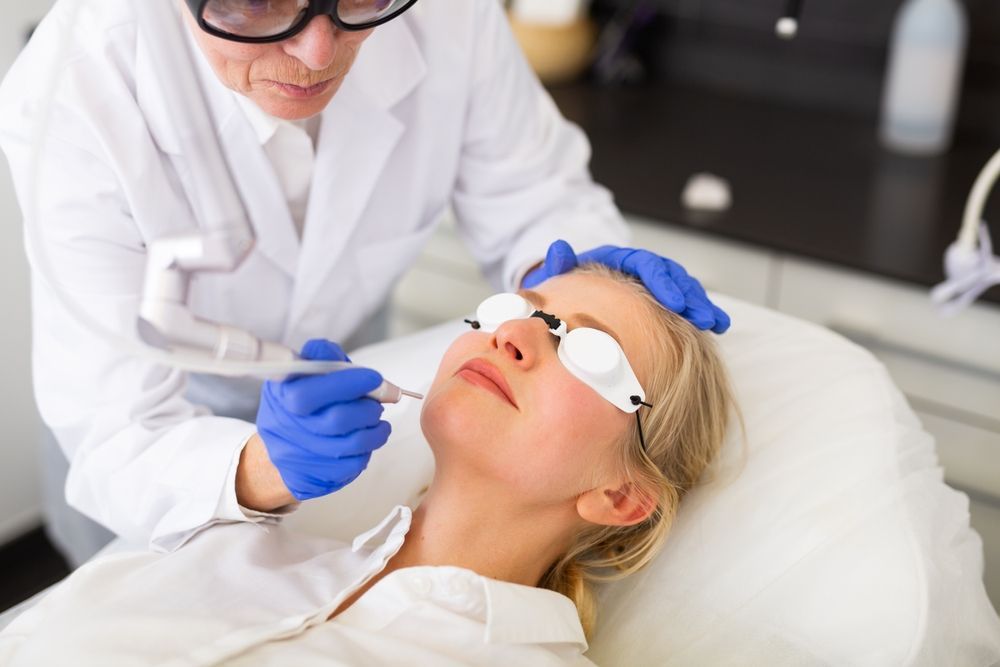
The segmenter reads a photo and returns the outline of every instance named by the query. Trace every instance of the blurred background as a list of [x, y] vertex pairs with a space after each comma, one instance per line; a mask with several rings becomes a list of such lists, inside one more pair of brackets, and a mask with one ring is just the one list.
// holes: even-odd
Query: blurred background
[[[830, 327], [872, 351], [885, 364], [936, 441], [948, 483], [969, 495], [973, 525], [985, 540], [987, 588], [996, 607], [1000, 602], [1000, 288], [993, 288], [957, 317], [944, 318], [935, 311], [927, 295], [943, 278], [943, 252], [957, 235], [966, 198], [979, 171], [1000, 144], [1000, 3], [995, 0], [583, 0], [518, 0], [508, 4], [514, 32], [565, 116], [582, 127], [592, 141], [594, 178], [609, 188], [632, 225], [637, 243], [676, 258], [711, 288]], [[4, 163], [0, 160], [0, 299], [7, 324], [2, 331], [4, 445], [0, 458], [0, 610], [63, 576], [67, 567], [45, 538], [37, 471], [38, 422], [31, 393], [29, 289], [19, 213]], [[400, 334], [464, 314], [491, 292], [446, 221], [397, 291], [393, 333]], [[8, 69], [31, 28], [50, 6], [48, 0], [0, 0], [0, 74]], [[934, 147], [891, 134], [907, 122], [887, 112], [887, 90], [893, 86], [898, 95], [939, 110], [940, 139]], [[937, 11], [963, 16], [968, 33], [950, 35]], [[930, 43], [946, 65], [912, 56]], [[782, 17], [799, 19], [793, 36], [776, 29]], [[996, 201], [986, 210], [986, 220], [1000, 218]]]

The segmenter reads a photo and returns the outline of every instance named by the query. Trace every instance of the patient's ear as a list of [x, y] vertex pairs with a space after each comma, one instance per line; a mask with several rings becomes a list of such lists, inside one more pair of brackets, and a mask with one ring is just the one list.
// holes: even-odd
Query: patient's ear
[[623, 483], [597, 487], [579, 496], [577, 500], [577, 510], [580, 517], [589, 523], [612, 526], [628, 526], [640, 523], [650, 516], [656, 509], [656, 501], [654, 495], [634, 482], [628, 481]]

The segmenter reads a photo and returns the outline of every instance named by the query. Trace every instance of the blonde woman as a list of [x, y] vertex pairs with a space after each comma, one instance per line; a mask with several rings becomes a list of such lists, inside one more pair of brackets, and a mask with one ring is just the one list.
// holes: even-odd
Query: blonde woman
[[347, 545], [244, 524], [224, 525], [205, 531], [176, 553], [116, 555], [88, 564], [0, 635], [0, 657], [7, 664], [361, 665], [414, 664], [552, 665], [585, 664], [586, 636], [597, 620], [591, 583], [632, 573], [652, 559], [663, 543], [681, 498], [698, 480], [721, 444], [732, 405], [726, 374], [710, 336], [660, 306], [637, 281], [602, 268], [588, 267], [546, 281], [535, 290], [500, 298], [502, 308], [481, 308], [472, 330], [454, 340], [442, 360], [421, 412], [421, 426], [436, 459], [435, 479], [417, 509], [398, 507], [379, 525]]

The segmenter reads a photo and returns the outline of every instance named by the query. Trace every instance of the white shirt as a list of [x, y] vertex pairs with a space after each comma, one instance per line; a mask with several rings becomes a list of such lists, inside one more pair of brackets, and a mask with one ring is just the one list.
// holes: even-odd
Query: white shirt
[[234, 92], [238, 105], [250, 123], [274, 170], [277, 179], [284, 193], [300, 241], [302, 236], [315, 164], [319, 124], [319, 116], [297, 121], [288, 121], [269, 115], [246, 96]]
[[230, 665], [244, 667], [267, 665], [591, 665], [582, 653], [588, 648], [574, 605], [567, 597], [551, 591], [494, 580], [457, 567], [414, 567], [394, 571], [376, 583], [349, 608], [330, 621], [325, 620], [348, 597], [382, 569], [403, 544], [411, 522], [411, 509], [398, 505], [379, 525], [357, 537], [351, 545], [248, 524], [225, 524], [200, 533], [183, 548], [168, 554], [140, 552], [104, 556], [84, 566], [0, 633], [0, 663], [7, 665]]

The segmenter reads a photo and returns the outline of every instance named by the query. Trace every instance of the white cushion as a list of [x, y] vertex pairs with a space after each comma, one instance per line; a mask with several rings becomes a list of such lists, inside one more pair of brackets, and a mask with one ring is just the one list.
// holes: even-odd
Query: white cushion
[[[968, 499], [944, 484], [932, 443], [881, 365], [869, 353], [822, 328], [732, 299], [715, 297], [734, 319], [733, 329], [719, 339], [747, 426], [746, 447], [734, 427], [711, 478], [684, 501], [663, 553], [643, 572], [600, 589], [600, 617], [588, 656], [600, 665], [836, 664], [841, 665], [988, 665], [1000, 660], [1000, 623], [982, 587], [982, 542], [969, 526]], [[371, 526], [396, 503], [414, 503], [433, 475], [433, 459], [418, 427], [419, 403], [408, 399], [386, 411], [394, 436], [355, 483], [324, 500], [305, 504], [288, 522], [304, 531], [347, 538]], [[456, 322], [360, 350], [351, 358], [380, 370], [390, 381], [418, 391], [428, 387], [444, 350], [466, 326]]]

